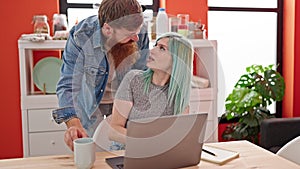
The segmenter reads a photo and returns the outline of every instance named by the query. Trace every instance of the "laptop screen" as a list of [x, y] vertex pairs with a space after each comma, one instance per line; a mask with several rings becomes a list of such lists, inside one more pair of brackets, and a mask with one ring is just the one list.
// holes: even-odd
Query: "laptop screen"
[[132, 169], [139, 168], [176, 168], [197, 165], [200, 161], [201, 153], [206, 127], [207, 113], [199, 113], [197, 114], [178, 115], [170, 116], [166, 116], [155, 118], [142, 119], [128, 122], [125, 156], [124, 161], [124, 169], [128, 168]]

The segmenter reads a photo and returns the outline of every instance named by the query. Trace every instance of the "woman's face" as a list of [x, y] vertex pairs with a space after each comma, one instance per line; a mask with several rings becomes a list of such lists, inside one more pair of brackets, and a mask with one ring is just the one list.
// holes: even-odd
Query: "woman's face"
[[148, 59], [147, 62], [147, 67], [153, 70], [153, 71], [157, 71], [157, 70], [165, 72], [171, 74], [172, 66], [172, 58], [171, 54], [168, 49], [168, 44], [169, 38], [163, 38], [159, 40], [154, 48], [150, 50], [150, 54]]

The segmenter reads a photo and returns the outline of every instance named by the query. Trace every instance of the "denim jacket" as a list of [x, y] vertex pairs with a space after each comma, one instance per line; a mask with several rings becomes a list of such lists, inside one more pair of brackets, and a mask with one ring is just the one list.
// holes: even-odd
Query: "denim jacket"
[[[56, 91], [59, 102], [59, 108], [53, 111], [52, 115], [55, 121], [59, 124], [67, 121], [74, 117], [78, 117], [89, 136], [92, 136], [101, 119], [98, 107], [104, 92], [108, 78], [109, 70], [109, 66], [107, 58], [107, 54], [105, 49], [100, 26], [99, 21], [97, 16], [91, 16], [80, 22], [70, 30], [69, 35], [63, 55], [63, 63], [61, 69], [61, 75], [57, 85]], [[126, 70], [122, 70], [122, 72], [116, 72], [116, 76], [119, 83], [120, 83], [124, 75], [131, 69], [145, 69], [145, 67], [149, 46], [149, 41], [146, 27], [143, 26], [139, 35], [139, 41], [137, 42], [139, 47], [140, 56], [136, 62]]]

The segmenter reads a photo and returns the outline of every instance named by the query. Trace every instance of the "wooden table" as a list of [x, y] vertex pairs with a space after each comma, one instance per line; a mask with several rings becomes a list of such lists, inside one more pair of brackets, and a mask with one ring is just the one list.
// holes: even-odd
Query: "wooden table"
[[[266, 150], [247, 141], [234, 141], [230, 142], [210, 143], [206, 145], [212, 145], [218, 147], [223, 148], [241, 153], [239, 157], [230, 161], [223, 165], [214, 164], [201, 160], [200, 164], [197, 166], [188, 167], [188, 169], [247, 169], [300, 169], [300, 166], [281, 157]], [[8, 159], [0, 160], [0, 168], [3, 169], [62, 169], [68, 168], [73, 169], [75, 168], [73, 159], [73, 155], [60, 155], [56, 156], [50, 156], [32, 157], [26, 158]], [[121, 151], [119, 152], [97, 152], [96, 161], [93, 168], [106, 169], [111, 169], [105, 162], [105, 158], [109, 157], [113, 157], [117, 155], [121, 155], [124, 153]]]

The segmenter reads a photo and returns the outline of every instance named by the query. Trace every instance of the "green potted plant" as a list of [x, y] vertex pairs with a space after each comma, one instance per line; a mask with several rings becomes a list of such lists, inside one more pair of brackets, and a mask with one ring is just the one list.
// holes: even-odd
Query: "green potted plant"
[[248, 140], [254, 143], [258, 144], [260, 130], [260, 126], [261, 122], [265, 119], [275, 117], [270, 112], [267, 107], [276, 101], [280, 101], [283, 99], [285, 87], [285, 83], [283, 78], [280, 73], [274, 70], [275, 65], [271, 65], [264, 67], [261, 65], [253, 65], [246, 68], [247, 74], [242, 75], [234, 87], [233, 91], [227, 96], [225, 103], [226, 111], [223, 115], [221, 119], [226, 119], [227, 121], [231, 121], [235, 118], [235, 122], [228, 125], [222, 134], [222, 138], [225, 140], [239, 140], [243, 139]]

